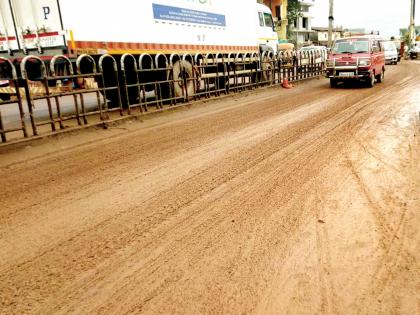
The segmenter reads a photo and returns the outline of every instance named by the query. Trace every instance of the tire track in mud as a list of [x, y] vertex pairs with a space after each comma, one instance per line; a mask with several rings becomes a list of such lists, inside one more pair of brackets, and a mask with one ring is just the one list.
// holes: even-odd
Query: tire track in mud
[[[84, 185], [83, 191], [77, 193], [78, 197], [76, 197], [80, 200], [91, 197], [93, 195], [97, 194], [98, 190], [98, 186], [97, 182], [102, 181], [95, 174], [93, 179], [89, 179], [88, 183]], [[73, 192], [68, 187], [64, 187], [63, 191], [59, 194], [66, 196], [70, 196], [64, 199], [54, 200], [54, 203], [58, 209], [66, 206], [69, 204], [74, 203], [74, 197], [70, 194]], [[108, 168], [105, 166], [101, 168], [101, 177], [107, 178], [106, 186], [100, 188], [99, 190], [103, 190], [110, 186], [114, 185], [119, 185], [121, 181], [121, 176], [118, 176], [116, 180], [113, 179], [113, 176], [107, 174]], [[124, 176], [124, 181], [130, 181], [132, 176], [129, 172], [130, 172], [131, 167], [135, 167], [138, 165], [134, 165], [130, 164], [128, 169], [125, 164], [123, 169], [120, 167], [117, 169], [114, 168], [113, 172], [118, 171], [117, 173], [128, 172], [128, 176]], [[150, 163], [157, 163], [156, 160], [160, 161], [161, 160], [167, 158], [167, 154], [163, 154], [163, 157], [157, 157], [154, 155], [149, 159]], [[141, 164], [148, 168], [147, 172], [151, 173], [155, 171], [150, 168], [150, 164], [146, 163]], [[39, 212], [40, 202], [38, 202], [33, 206], [35, 207], [32, 211]], [[48, 159], [47, 162], [49, 163], [54, 162], [58, 162], [57, 159]], [[265, 115], [269, 114], [276, 106], [276, 104], [271, 106], [272, 107]], [[52, 196], [47, 196], [51, 199], [61, 196], [52, 194]], [[21, 209], [26, 211], [31, 208], [26, 205]], [[5, 221], [5, 226], [12, 226], [11, 222]], [[76, 184], [74, 188], [70, 188], [76, 191], [79, 189]], [[261, 112], [257, 112], [254, 116], [261, 116]], [[239, 129], [237, 126], [232, 126], [233, 130]], [[288, 108], [284, 109], [281, 109], [280, 112], [287, 111]], [[19, 208], [13, 208], [13, 210], [19, 212]], [[33, 195], [34, 191], [31, 191], [27, 193]], [[102, 161], [101, 165], [105, 165], [110, 162], [103, 163]], [[141, 174], [141, 173], [134, 176], [138, 178]], [[88, 175], [82, 177], [90, 177], [91, 174], [86, 174]], [[75, 167], [69, 167], [70, 170], [75, 169]], [[21, 198], [14, 202], [21, 202]], [[48, 200], [44, 200], [44, 204], [49, 202]], [[45, 192], [43, 190], [43, 194], [36, 194], [39, 195], [45, 195]], [[235, 113], [239, 116], [243, 116], [241, 114]], [[53, 192], [55, 189], [47, 190]], [[200, 137], [200, 134], [196, 134], [196, 136]], [[52, 183], [52, 185], [56, 185], [58, 183]], [[194, 130], [191, 134], [196, 133]], [[131, 147], [127, 148], [131, 151]], [[62, 163], [66, 163], [69, 161], [65, 161]], [[88, 168], [89, 167], [93, 168], [89, 164]], [[8, 219], [12, 218], [10, 215]], [[79, 161], [75, 161], [76, 164]], [[111, 179], [111, 185], [109, 182]], [[94, 186], [91, 189], [90, 186]], [[14, 204], [12, 201], [12, 207]], [[87, 158], [86, 160], [91, 160]], [[15, 217], [15, 222], [17, 219]], [[110, 180], [107, 179], [110, 178]]]
[[[274, 195], [272, 186], [276, 187], [276, 185], [274, 185], [272, 181], [273, 179], [277, 179], [278, 182], [282, 182], [284, 181], [284, 177], [295, 177], [296, 173], [303, 165], [304, 164], [314, 156], [308, 156], [306, 153], [308, 152], [299, 152], [298, 156], [302, 156], [305, 157], [304, 161], [301, 160], [297, 158], [298, 159], [300, 163], [298, 164], [299, 166], [295, 168], [285, 167], [285, 169], [287, 169], [289, 173], [284, 175], [283, 176], [281, 172], [276, 172], [269, 176], [267, 180], [264, 182], [271, 183], [266, 194], [264, 195], [268, 196]], [[140, 309], [143, 310], [144, 306], [145, 305], [140, 305], [129, 309], [128, 313], [139, 311]], [[265, 226], [266, 228], [268, 221], [272, 221], [273, 217], [272, 216], [268, 218], [266, 218], [262, 217], [261, 219], [266, 224], [261, 224], [258, 226]], [[304, 215], [305, 211], [296, 216], [295, 217], [295, 221], [299, 222]], [[238, 261], [234, 264], [239, 265], [239, 264], [243, 265], [248, 265], [243, 263], [243, 259], [239, 259], [237, 258], [234, 260]], [[281, 205], [284, 205], [286, 204], [291, 200], [286, 197], [286, 199], [283, 195], [282, 202], [286, 203]], [[287, 227], [289, 228], [289, 232], [291, 232], [296, 229], [298, 225], [293, 228], [292, 227], [292, 231], [290, 231], [290, 225]], [[148, 297], [150, 298], [145, 299], [145, 302], [151, 301], [152, 297]], [[310, 148], [305, 151], [313, 152], [313, 148]], [[286, 216], [293, 216], [292, 213], [287, 213]], [[264, 198], [266, 197], [262, 196], [257, 199], [266, 199]], [[290, 191], [291, 194], [295, 193], [295, 191]], [[291, 163], [291, 165], [296, 165], [296, 163]], [[267, 229], [265, 229], [264, 233], [267, 233]], [[325, 161], [324, 162], [319, 165], [324, 165]], [[262, 174], [259, 172], [253, 172], [255, 173]], [[255, 266], [255, 263], [251, 264], [249, 264]], [[248, 310], [246, 311], [252, 311], [252, 309]], [[257, 186], [261, 187], [261, 184]], [[222, 241], [222, 238], [218, 239]], [[252, 245], [248, 244], [248, 245], [252, 247]], [[155, 292], [155, 296], [157, 295]], [[279, 173], [281, 174], [276, 174]]]
[[[304, 101], [298, 100], [299, 96], [294, 96], [279, 108], [279, 104], [275, 100], [275, 95], [261, 98], [272, 102], [264, 105], [264, 112], [254, 107], [261, 100], [253, 98], [240, 106], [235, 104], [234, 108], [221, 109], [219, 113], [213, 114], [211, 111], [205, 115], [212, 115], [211, 120], [205, 117], [195, 118], [191, 126], [184, 123], [189, 119], [183, 119], [168, 123], [168, 126], [158, 126], [154, 128], [134, 132], [133, 137], [145, 137], [128, 144], [124, 151], [125, 155], [121, 157], [121, 145], [119, 144], [126, 135], [119, 136], [112, 140], [111, 145], [102, 148], [95, 143], [88, 147], [80, 147], [74, 160], [66, 154], [62, 157], [53, 156], [35, 160], [27, 166], [12, 165], [2, 169], [3, 175], [0, 179], [0, 185], [4, 188], [2, 192], [4, 199], [9, 198], [8, 206], [0, 212], [0, 219], [12, 217], [13, 213], [21, 213], [36, 206], [45, 201], [45, 191], [38, 187], [45, 187], [45, 179], [57, 178], [55, 170], [51, 170], [49, 166], [60, 162], [68, 167], [60, 170], [60, 176], [67, 178], [75, 178], [79, 181], [83, 181], [85, 187], [94, 186], [103, 178], [112, 178], [112, 174], [127, 172], [134, 166], [140, 166], [133, 159], [141, 159], [143, 163], [142, 167], [149, 168], [167, 158], [172, 151], [184, 152], [198, 147], [208, 139], [224, 133], [237, 131], [251, 123], [265, 118], [270, 115], [288, 111], [297, 107], [306, 105]], [[79, 191], [81, 189], [71, 183], [57, 181], [48, 187], [49, 199], [56, 199]], [[44, 174], [45, 178], [33, 177], [24, 184], [31, 189], [22, 189], [22, 178], [15, 176], [16, 172], [31, 172], [35, 166], [40, 174]], [[115, 165], [111, 168], [105, 167], [123, 158], [125, 163], [121, 165]], [[33, 200], [38, 194], [41, 198], [32, 204], [26, 203], [22, 204], [22, 200]], [[92, 158], [89, 148], [99, 151], [98, 157]], [[177, 129], [181, 126], [177, 131], [183, 135], [181, 139], [174, 134], [173, 129]], [[315, 100], [323, 96], [321, 91], [313, 96]], [[101, 165], [100, 176], [97, 171], [98, 164]], [[20, 200], [10, 197], [18, 194]], [[160, 130], [156, 137], [156, 129]], [[223, 118], [229, 115], [229, 120]], [[217, 124], [211, 123], [217, 120]], [[9, 213], [5, 211], [11, 209]]]
[[[199, 175], [213, 168], [212, 164], [208, 168], [200, 169], [203, 167], [207, 167], [206, 165], [198, 162], [196, 157], [197, 153], [192, 153], [189, 158], [187, 155], [184, 159], [181, 155], [177, 162], [172, 163], [171, 160], [162, 167], [163, 171], [166, 169], [171, 168], [167, 165], [173, 164], [177, 164], [177, 168], [171, 169], [167, 174], [166, 172], [166, 177], [171, 177], [176, 176], [172, 174], [178, 174], [178, 178], [180, 173], [179, 168], [188, 168], [188, 161], [183, 164], [182, 160], [190, 160], [192, 156], [194, 159], [195, 169], [190, 168], [190, 172], [193, 170], [191, 175], [186, 173], [186, 177], [182, 177], [177, 184], [178, 185], [188, 184], [188, 181], [193, 181], [193, 176]], [[247, 142], [251, 141], [255, 136], [255, 131], [252, 130], [256, 128], [251, 127], [246, 129], [240, 133], [238, 137], [232, 138], [236, 140], [230, 140], [230, 145], [229, 150], [235, 150], [236, 147], [243, 146]], [[143, 198], [143, 202], [147, 202], [150, 197], [159, 192], [159, 193], [165, 195], [172, 194], [172, 187], [162, 187], [165, 189], [158, 189], [159, 187], [152, 182], [149, 186], [150, 193], [145, 195], [143, 192], [143, 195], [147, 198]], [[225, 140], [222, 139], [220, 143], [219, 142], [211, 143], [208, 147], [203, 145], [200, 149], [202, 154], [204, 153], [201, 151], [211, 151], [211, 148], [217, 148], [223, 142], [227, 144]], [[126, 176], [126, 182], [133, 182], [143, 175], [142, 173], [138, 174], [137, 173], [134, 175]], [[125, 194], [122, 192], [114, 192], [114, 194], [119, 195], [124, 199], [128, 199], [133, 198], [129, 195]], [[113, 216], [122, 215], [126, 213], [133, 212], [133, 209], [129, 209], [128, 211], [118, 212], [117, 213], [113, 212]], [[215, 155], [215, 152], [212, 158], [216, 160], [216, 157], [226, 153], [226, 150], [223, 150]], [[295, 121], [297, 122], [289, 121], [293, 124], [290, 125], [293, 130], [294, 126], [298, 126], [301, 120]], [[267, 123], [271, 120], [267, 120], [262, 127], [267, 128], [271, 125], [274, 123]], [[157, 169], [153, 169], [147, 171], [151, 173], [155, 173], [155, 178]], [[131, 195], [135, 194], [136, 192], [141, 193], [141, 189], [134, 191]], [[105, 224], [109, 224], [109, 220], [104, 220], [103, 223]], [[99, 227], [95, 225], [90, 229], [96, 229]], [[317, 116], [322, 117], [323, 113]], [[276, 119], [271, 119], [276, 123]], [[55, 203], [57, 207], [60, 204]], [[292, 115], [286, 114], [287, 117]], [[190, 189], [194, 189], [192, 186]], [[159, 196], [156, 198], [159, 200]], [[163, 177], [163, 175], [159, 177]], [[197, 170], [196, 172], [195, 167]]]
[[[165, 188], [157, 189], [152, 184], [148, 193], [125, 202], [126, 195], [113, 196], [114, 211], [110, 216], [86, 225], [76, 233], [69, 230], [55, 245], [43, 244], [32, 259], [24, 256], [17, 265], [11, 260], [3, 267], [0, 276], [0, 305], [10, 313], [93, 312], [97, 313], [158, 312], [183, 313], [193, 310], [197, 312], [251, 312], [255, 310], [261, 297], [272, 289], [279, 277], [278, 265], [287, 260], [287, 253], [294, 244], [289, 240], [315, 215], [319, 218], [322, 213], [306, 207], [307, 193], [316, 190], [313, 186], [322, 170], [328, 166], [331, 159], [345, 149], [352, 137], [377, 110], [376, 102], [384, 100], [381, 92], [392, 93], [397, 87], [390, 86], [380, 90], [362, 91], [353, 102], [341, 103], [333, 97], [349, 95], [352, 91], [333, 91], [323, 110], [283, 128], [269, 130], [263, 125], [270, 121], [272, 115], [285, 115], [291, 108], [306, 107], [303, 100], [297, 105], [289, 104], [284, 111], [276, 109], [278, 103], [274, 100], [265, 107], [268, 111], [260, 113], [247, 107], [247, 111], [225, 112], [208, 121], [202, 120], [183, 128], [173, 128], [178, 125], [172, 122], [160, 139], [164, 144], [145, 151], [155, 140], [151, 137], [122, 148], [113, 147], [109, 156], [100, 156], [101, 163], [90, 163], [82, 169], [92, 167], [92, 172], [78, 179], [91, 187], [92, 191], [82, 197], [91, 201], [109, 186], [121, 180], [120, 172], [124, 173], [122, 185], [136, 185], [143, 178], [160, 175], [153, 179], [155, 185], [166, 183]], [[332, 267], [328, 229], [316, 223], [316, 236], [320, 277], [323, 284], [324, 302], [320, 309], [337, 313], [334, 278], [326, 272]], [[248, 134], [243, 129], [247, 124], [268, 133], [248, 142], [228, 143], [213, 155], [214, 147], [204, 145], [218, 136], [229, 138], [236, 132], [246, 138]], [[28, 172], [33, 165], [56, 164], [68, 160], [66, 151], [62, 160], [55, 155], [9, 171]], [[173, 156], [180, 159], [190, 156], [192, 164], [201, 158], [207, 162], [190, 168], [181, 175], [181, 169], [187, 164], [172, 165], [165, 164]], [[103, 154], [107, 150], [93, 145], [88, 151], [83, 146], [78, 150], [74, 164], [92, 156], [90, 149], [96, 149], [96, 153]], [[82, 198], [73, 191], [63, 190], [50, 197], [68, 198], [63, 204]], [[90, 181], [88, 176], [100, 170], [104, 172], [95, 178], [106, 181], [103, 186]], [[56, 166], [44, 178], [53, 178], [60, 168]], [[73, 177], [79, 176], [78, 170], [58, 173]], [[110, 165], [117, 157], [123, 160], [123, 166]], [[32, 203], [33, 211], [49, 207]], [[209, 131], [202, 131], [216, 122], [222, 122]], [[144, 144], [134, 152], [129, 151], [139, 144]], [[163, 147], [167, 150], [163, 155], [158, 155]], [[276, 290], [288, 289], [277, 284]], [[320, 101], [321, 90], [314, 101]], [[268, 298], [267, 305], [274, 302]], [[72, 224], [82, 223], [75, 220]]]
[[161, 196], [160, 195], [158, 199], [161, 200]]
[[319, 192], [316, 199], [316, 201], [320, 206], [316, 206], [315, 217], [316, 242], [318, 258], [318, 270], [319, 278], [321, 283], [320, 288], [321, 294], [321, 312], [324, 314], [338, 314], [337, 302], [338, 298], [336, 292], [334, 280], [332, 274], [332, 261], [330, 249], [330, 239], [325, 220], [325, 213], [322, 207], [323, 201]]
[[[153, 298], [151, 297], [147, 298], [146, 297], [145, 301], [149, 301]], [[139, 309], [134, 308], [137, 310]], [[173, 283], [172, 281], [171, 283]], [[133, 310], [132, 308], [131, 310]], [[178, 278], [177, 277], [177, 279], [178, 279]], [[155, 294], [156, 294], [156, 293], [155, 292]]]
[[[355, 311], [360, 314], [367, 312], [366, 308], [371, 309], [376, 309], [381, 307], [382, 297], [384, 290], [388, 288], [391, 282], [396, 276], [397, 266], [405, 265], [407, 266], [415, 264], [415, 258], [403, 247], [406, 240], [406, 232], [407, 218], [409, 209], [406, 203], [401, 202], [401, 199], [391, 191], [382, 193], [391, 194], [383, 201], [374, 196], [368, 187], [376, 184], [364, 179], [362, 174], [356, 167], [352, 160], [363, 161], [363, 155], [368, 155], [374, 160], [382, 164], [384, 168], [398, 176], [402, 171], [401, 166], [399, 167], [386, 161], [381, 158], [379, 151], [372, 153], [371, 149], [367, 149], [360, 140], [354, 139], [359, 147], [360, 152], [356, 152], [356, 158], [346, 157], [347, 165], [356, 181], [360, 190], [368, 203], [370, 210], [380, 232], [380, 242], [383, 250], [380, 259], [376, 264], [376, 268], [372, 276], [371, 286], [362, 291], [359, 297], [354, 303]], [[375, 126], [370, 125], [378, 125], [384, 121], [398, 115], [398, 108], [393, 108], [389, 105], [380, 104], [381, 111], [372, 116], [374, 118], [363, 131], [368, 134], [369, 129], [376, 130]], [[399, 213], [397, 218], [391, 223], [386, 218], [387, 211], [385, 207], [390, 207], [392, 204], [395, 209], [395, 212]], [[419, 85], [415, 78], [410, 78], [400, 85], [407, 89], [415, 90]], [[404, 95], [407, 96], [406, 90], [401, 90], [391, 97], [395, 99]], [[373, 299], [370, 303], [367, 299]], [[382, 206], [381, 203], [388, 203]]]
[[[234, 166], [241, 165], [242, 168], [238, 171], [235, 171], [234, 175], [239, 174], [250, 167], [262, 161], [268, 155], [267, 151], [263, 151], [256, 156], [260, 157], [247, 163], [237, 163], [237, 161], [232, 161], [230, 167], [225, 167], [222, 169], [231, 169], [236, 170]], [[174, 198], [172, 191], [168, 191], [166, 196], [164, 195], [159, 195], [154, 198], [156, 203], [161, 203], [161, 200], [170, 200]], [[190, 192], [189, 197], [198, 198], [191, 194], [194, 190], [194, 188], [197, 184], [197, 180], [190, 179], [195, 183], [187, 187], [184, 191], [186, 190]], [[64, 243], [65, 244], [59, 244], [58, 248], [54, 248], [49, 252], [56, 251], [68, 251], [68, 245]], [[265, 146], [269, 148], [269, 152], [275, 152], [278, 147], [282, 147], [282, 143], [274, 145], [270, 144]], [[162, 209], [161, 213], [163, 213], [165, 217], [168, 216], [175, 215], [175, 212], [171, 211], [170, 212], [167, 206], [166, 208]], [[105, 235], [107, 234], [106, 230], [101, 232], [101, 226], [97, 226], [93, 229], [97, 231], [98, 236], [96, 239], [100, 239], [99, 235], [103, 234]], [[214, 187], [220, 186], [225, 180], [221, 182], [217, 180], [215, 182], [215, 178], [211, 178], [210, 181]], [[285, 139], [286, 143], [290, 141], [296, 140], [299, 136], [299, 134], [294, 135], [292, 134], [293, 139], [287, 138]], [[93, 248], [107, 248], [106, 244], [96, 244]], [[83, 263], [83, 257], [89, 257], [88, 253], [84, 253], [82, 252], [79, 259]], [[189, 204], [180, 204], [175, 202], [176, 206], [173, 208], [177, 209], [180, 207], [186, 206]], [[163, 217], [161, 218], [157, 217], [155, 221], [160, 223]], [[86, 242], [93, 236], [88, 234], [86, 237]], [[30, 262], [35, 265], [44, 265], [41, 263], [37, 263], [34, 261]], [[114, 227], [109, 227], [109, 231], [113, 231], [116, 232]], [[126, 244], [126, 240], [122, 239], [119, 241], [123, 244]], [[226, 174], [224, 171], [221, 178], [226, 178]], [[184, 199], [186, 197], [182, 191], [180, 194]], [[322, 121], [322, 114], [321, 117], [317, 117], [318, 121]], [[141, 227], [135, 227], [134, 230], [141, 230]], [[109, 226], [109, 222], [105, 222], [105, 227]], [[129, 234], [125, 236], [130, 238], [134, 237]], [[247, 155], [245, 152], [240, 154], [240, 156]], [[130, 222], [134, 217], [126, 219]], [[198, 185], [198, 187], [205, 186], [209, 184], [205, 184], [203, 185]], [[207, 173], [203, 171], [202, 173], [205, 177]], [[147, 207], [154, 208], [153, 204]], [[126, 229], [126, 226], [123, 225], [123, 228]], [[112, 242], [115, 244], [116, 239]], [[150, 225], [150, 221], [146, 224]], [[61, 247], [64, 250], [60, 250]], [[71, 252], [75, 252], [72, 249]], [[61, 255], [55, 255], [59, 257]], [[270, 138], [273, 139], [274, 137]]]
[[383, 252], [380, 259], [376, 264], [377, 266], [372, 278], [371, 286], [364, 289], [359, 298], [354, 303], [354, 308], [358, 314], [365, 313], [368, 304], [367, 299], [372, 297], [377, 299], [375, 303], [381, 300], [380, 296], [391, 280], [394, 271], [398, 262], [401, 266], [401, 260], [412, 262], [413, 258], [410, 254], [403, 249], [406, 234], [405, 229], [406, 224], [405, 220], [407, 215], [407, 207], [402, 207], [404, 208], [399, 218], [396, 228], [394, 230], [387, 222], [384, 218], [385, 208], [378, 206], [379, 203], [373, 199], [372, 195], [367, 188], [368, 183], [363, 181], [351, 162], [349, 162], [351, 171], [359, 186], [360, 191], [362, 192], [368, 202], [369, 208], [380, 232], [380, 242]]

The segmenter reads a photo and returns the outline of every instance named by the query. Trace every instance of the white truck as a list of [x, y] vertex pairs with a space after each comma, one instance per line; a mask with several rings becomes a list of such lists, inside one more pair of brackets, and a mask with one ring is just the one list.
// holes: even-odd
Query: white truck
[[[64, 55], [73, 61], [82, 54], [89, 54], [97, 60], [104, 54], [111, 54], [120, 66], [120, 58], [125, 54], [132, 54], [136, 59], [143, 54], [148, 54], [154, 59], [156, 55], [164, 55], [168, 57], [173, 54], [197, 54], [220, 53], [225, 57], [232, 53], [271, 51], [277, 53], [278, 39], [271, 12], [268, 7], [251, 0], [125, 0], [113, 1], [91, 0], [0, 0], [0, 57], [5, 57], [17, 62], [28, 55], [36, 55], [48, 63], [54, 55]], [[174, 71], [179, 73], [181, 68], [191, 73], [192, 66], [187, 62], [181, 66], [179, 60], [174, 66]], [[167, 78], [151, 78], [151, 81]], [[177, 94], [183, 92], [177, 87]], [[189, 92], [193, 88], [190, 81]], [[259, 63], [260, 67], [264, 67], [264, 63]]]
[[253, 0], [143, 0], [139, 1], [127, 0], [112, 1], [90, 0], [0, 0], [0, 55], [5, 56], [21, 57], [29, 54], [45, 56], [63, 53], [72, 56], [87, 53], [94, 55], [108, 53], [114, 55], [163, 52], [167, 53], [180, 52], [199, 53], [214, 52], [225, 52], [268, 50], [277, 51], [277, 36], [269, 8]]

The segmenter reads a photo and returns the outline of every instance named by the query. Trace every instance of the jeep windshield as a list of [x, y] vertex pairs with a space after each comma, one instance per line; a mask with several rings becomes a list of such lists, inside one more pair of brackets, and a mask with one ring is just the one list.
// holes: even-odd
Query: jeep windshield
[[342, 41], [336, 42], [334, 47], [333, 50], [333, 54], [350, 54], [365, 53], [369, 53], [369, 41], [367, 40], [349, 40], [347, 41]]

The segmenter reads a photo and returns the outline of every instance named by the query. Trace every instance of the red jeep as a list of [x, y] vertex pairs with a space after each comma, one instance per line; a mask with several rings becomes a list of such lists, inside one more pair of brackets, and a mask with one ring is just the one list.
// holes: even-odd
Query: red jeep
[[343, 81], [352, 80], [365, 81], [369, 87], [373, 87], [376, 81], [379, 83], [384, 80], [385, 68], [385, 57], [381, 42], [378, 37], [370, 36], [360, 36], [356, 37], [350, 37], [337, 40], [327, 60], [326, 77], [330, 79], [331, 87], [336, 87], [339, 81]]

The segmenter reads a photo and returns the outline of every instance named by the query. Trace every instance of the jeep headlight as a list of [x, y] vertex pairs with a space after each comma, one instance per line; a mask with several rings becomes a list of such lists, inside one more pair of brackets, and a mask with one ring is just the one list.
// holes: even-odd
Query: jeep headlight
[[359, 62], [359, 66], [370, 66], [371, 62], [370, 63], [370, 59], [360, 59]]

